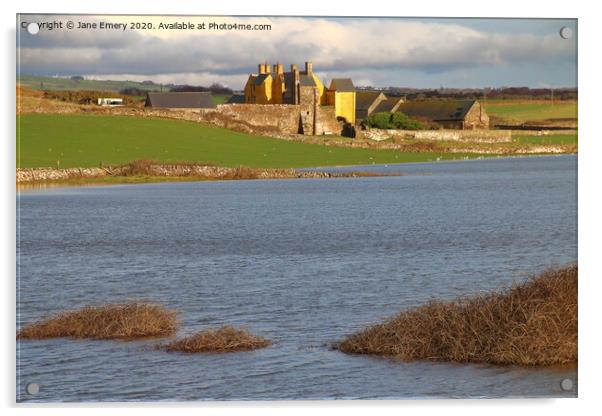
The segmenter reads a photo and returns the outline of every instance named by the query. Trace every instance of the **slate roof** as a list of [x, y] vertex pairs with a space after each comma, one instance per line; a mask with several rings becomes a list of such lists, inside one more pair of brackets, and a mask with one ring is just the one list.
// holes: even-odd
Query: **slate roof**
[[231, 104], [244, 104], [245, 102], [245, 96], [241, 94], [232, 94], [234, 95], [230, 96], [226, 103]]
[[308, 75], [300, 75], [299, 84], [302, 86], [308, 86], [313, 87], [317, 86], [312, 76]]
[[331, 80], [330, 88], [331, 90], [335, 90], [339, 92], [354, 92], [355, 88], [351, 79], [349, 78], [335, 78]]
[[412, 101], [401, 103], [396, 112], [401, 112], [411, 117], [421, 117], [437, 121], [460, 121], [464, 119], [471, 107], [475, 104], [476, 100], [430, 100], [426, 101]]
[[216, 108], [210, 92], [167, 92], [163, 93], [157, 92], [148, 92], [145, 106], [149, 107], [164, 108]]
[[368, 110], [374, 102], [382, 93], [370, 91], [366, 92], [362, 91], [356, 93], [356, 110]]
[[377, 105], [378, 106], [374, 109], [373, 113], [386, 112], [390, 112], [394, 111], [394, 110], [397, 105], [402, 99], [401, 97], [388, 97]]
[[256, 75], [253, 81], [255, 86], [258, 86], [262, 84], [268, 76], [272, 76], [271, 75], [270, 73], [262, 73], [264, 74], [260, 74]]

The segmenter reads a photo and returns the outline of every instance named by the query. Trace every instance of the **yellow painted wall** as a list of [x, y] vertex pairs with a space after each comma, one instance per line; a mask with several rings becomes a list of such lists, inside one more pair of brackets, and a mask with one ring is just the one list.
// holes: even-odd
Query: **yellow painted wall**
[[272, 77], [268, 76], [261, 84], [255, 87], [256, 103], [259, 104], [270, 104], [272, 100]]
[[356, 92], [338, 92], [334, 91], [334, 99], [335, 113], [337, 117], [343, 117], [350, 123], [355, 123], [355, 114]]
[[312, 77], [319, 91], [320, 103], [322, 105], [327, 105], [328, 103], [328, 99], [326, 94], [325, 93], [325, 87], [324, 85], [321, 81], [316, 75], [316, 74], [312, 72]]
[[279, 75], [277, 75], [277, 76], [273, 83], [272, 94], [272, 99], [271, 103], [274, 104], [282, 104], [283, 93], [285, 88], [284, 84], [284, 80], [283, 76]]

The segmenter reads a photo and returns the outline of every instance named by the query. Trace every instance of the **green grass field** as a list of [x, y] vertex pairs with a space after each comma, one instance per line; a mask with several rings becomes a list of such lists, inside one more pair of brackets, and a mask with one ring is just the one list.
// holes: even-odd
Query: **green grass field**
[[537, 136], [522, 136], [518, 135], [512, 139], [517, 143], [537, 144], [578, 144], [578, 138], [577, 134], [570, 134], [568, 135], [559, 135]]
[[486, 106], [486, 112], [490, 115], [522, 122], [534, 120], [540, 120], [562, 118], [577, 118], [577, 102], [557, 102], [553, 103], [539, 102], [532, 103], [523, 101], [519, 102], [508, 100], [499, 100], [497, 101], [487, 101]]
[[117, 165], [143, 158], [166, 162], [189, 161], [225, 166], [243, 166], [263, 168], [277, 167], [284, 168], [318, 167], [323, 166], [398, 163], [428, 161], [438, 159], [462, 159], [468, 154], [406, 153], [390, 150], [379, 150], [326, 146], [270, 138], [235, 132], [226, 129], [185, 121], [118, 116], [26, 114], [17, 117], [17, 167], [90, 167], [103, 165]]

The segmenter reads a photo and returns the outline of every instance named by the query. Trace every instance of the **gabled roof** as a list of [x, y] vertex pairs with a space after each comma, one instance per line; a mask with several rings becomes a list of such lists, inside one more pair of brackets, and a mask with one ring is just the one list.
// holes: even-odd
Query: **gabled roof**
[[380, 102], [374, 110], [373, 112], [375, 113], [382, 112], [393, 112], [397, 110], [397, 105], [402, 101], [402, 97], [389, 97], [384, 100]]
[[313, 87], [317, 86], [312, 76], [308, 75], [300, 75], [299, 84], [302, 86], [308, 86]]
[[255, 77], [253, 81], [255, 86], [259, 86], [260, 85], [270, 76], [272, 76], [271, 73], [262, 73], [264, 74], [259, 74]]
[[149, 107], [166, 108], [216, 108], [210, 92], [148, 92], [145, 106]]
[[411, 117], [421, 117], [437, 121], [459, 121], [463, 120], [470, 109], [476, 102], [476, 100], [430, 100], [426, 101], [412, 101], [401, 103], [396, 112], [401, 112]]
[[366, 91], [356, 92], [356, 110], [368, 110], [374, 103], [378, 99], [380, 95], [385, 95], [381, 92], [375, 92], [371, 91], [365, 92]]
[[334, 90], [340, 92], [354, 92], [355, 88], [351, 79], [349, 78], [333, 78], [330, 85], [330, 90]]
[[229, 97], [229, 98], [226, 102], [226, 103], [231, 104], [236, 104], [245, 103], [245, 96], [241, 94], [234, 94]]

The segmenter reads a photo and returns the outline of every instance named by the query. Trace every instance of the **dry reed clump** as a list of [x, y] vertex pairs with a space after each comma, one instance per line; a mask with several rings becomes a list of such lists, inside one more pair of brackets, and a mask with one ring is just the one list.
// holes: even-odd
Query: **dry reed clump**
[[203, 352], [230, 352], [247, 351], [266, 347], [270, 345], [270, 341], [262, 337], [254, 335], [245, 330], [236, 328], [228, 325], [214, 330], [211, 329], [202, 331], [187, 337], [172, 342], [165, 345], [158, 345], [156, 348], [171, 352], [202, 353]]
[[342, 352], [392, 356], [405, 360], [426, 360], [504, 364], [535, 366], [572, 363], [577, 361], [577, 303], [578, 269], [577, 264], [565, 267], [550, 269], [524, 282], [498, 292], [467, 298], [462, 298], [449, 302], [432, 301], [422, 306], [400, 313], [381, 324], [366, 329], [345, 339], [338, 347]]
[[178, 329], [178, 323], [176, 318], [177, 312], [167, 309], [163, 305], [135, 302], [120, 304], [111, 304], [97, 307], [91, 306], [86, 306], [81, 309], [64, 312], [23, 327], [17, 334], [17, 339], [37, 339], [66, 337], [100, 339], [128, 339], [165, 336], [172, 335]]

